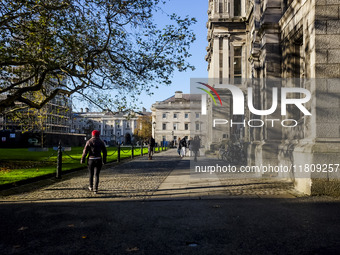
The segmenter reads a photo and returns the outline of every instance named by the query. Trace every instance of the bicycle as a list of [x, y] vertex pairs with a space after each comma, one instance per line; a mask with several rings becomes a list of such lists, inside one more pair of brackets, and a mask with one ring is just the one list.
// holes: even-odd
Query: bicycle
[[241, 164], [246, 162], [246, 156], [242, 145], [238, 143], [234, 143], [227, 146], [227, 150], [223, 149], [225, 148], [220, 148], [219, 151], [218, 155], [218, 159], [221, 159], [226, 162], [232, 164]]

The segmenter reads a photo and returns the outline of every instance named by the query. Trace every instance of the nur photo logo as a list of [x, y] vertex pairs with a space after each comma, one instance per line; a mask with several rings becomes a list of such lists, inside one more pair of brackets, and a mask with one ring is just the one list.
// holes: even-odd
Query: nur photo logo
[[[202, 112], [201, 110], [202, 115], [206, 115], [207, 113], [207, 94], [209, 95], [213, 101], [216, 106], [217, 104], [216, 100], [212, 93], [209, 90], [199, 87], [196, 88], [199, 89], [205, 92], [206, 94], [202, 94], [201, 102], [201, 106]], [[222, 106], [222, 101], [219, 95], [215, 89], [211, 86], [202, 82], [196, 82], [206, 87], [212, 91], [217, 97], [219, 101], [221, 106]]]
[[[203, 82], [195, 82], [205, 87], [197, 87], [195, 88], [205, 92], [206, 93], [201, 94], [201, 115], [207, 115], [207, 95], [209, 95], [215, 106], [211, 105], [214, 107], [219, 106], [215, 97], [219, 99], [220, 106], [224, 106], [220, 95], [216, 90], [227, 92], [231, 106], [231, 112], [225, 114], [231, 118], [217, 118], [213, 118], [212, 126], [230, 124], [232, 126], [237, 124], [245, 126], [247, 125], [251, 127], [261, 127], [267, 123], [274, 127], [275, 122], [280, 122], [283, 127], [294, 127], [298, 125], [298, 119], [292, 119], [288, 113], [287, 109], [295, 108], [302, 116], [312, 116], [311, 112], [305, 106], [311, 99], [311, 92], [307, 89], [299, 87], [283, 87], [277, 84], [266, 89], [265, 100], [269, 104], [265, 105], [256, 105], [254, 101], [256, 94], [251, 84], [240, 85], [224, 84], [209, 85]], [[249, 119], [243, 118], [242, 122], [236, 122], [233, 120], [233, 116], [245, 116], [251, 114], [254, 116], [266, 116], [265, 118], [253, 119]], [[279, 115], [289, 117], [286, 119], [279, 119]], [[278, 111], [281, 113], [276, 113]]]

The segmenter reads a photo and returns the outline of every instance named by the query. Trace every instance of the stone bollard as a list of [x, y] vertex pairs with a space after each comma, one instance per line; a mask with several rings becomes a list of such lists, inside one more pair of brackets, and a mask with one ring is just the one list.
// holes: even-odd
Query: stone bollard
[[60, 143], [59, 141], [58, 149], [57, 164], [56, 177], [57, 179], [61, 179], [62, 171], [62, 148]]
[[120, 162], [120, 144], [118, 144], [117, 151], [117, 162]]

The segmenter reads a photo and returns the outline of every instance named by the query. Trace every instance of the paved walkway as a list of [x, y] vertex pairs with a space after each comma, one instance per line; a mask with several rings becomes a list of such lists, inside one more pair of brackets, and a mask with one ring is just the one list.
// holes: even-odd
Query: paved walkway
[[[154, 160], [150, 161], [145, 157], [115, 166], [106, 166], [101, 175], [100, 192], [96, 195], [87, 191], [87, 172], [83, 171], [66, 176], [60, 181], [46, 180], [43, 187], [36, 185], [30, 186], [33, 190], [15, 195], [2, 196], [0, 204], [0, 248], [1, 254], [37, 254], [41, 255], [56, 254], [136, 254], [140, 255], [179, 254], [201, 255], [250, 254], [283, 254], [316, 254], [321, 255], [340, 254], [340, 200], [326, 197], [294, 197], [291, 183], [267, 179], [234, 179], [224, 175], [190, 175], [188, 170], [190, 162], [188, 158], [180, 159], [174, 150], [154, 155]], [[199, 161], [206, 160], [200, 157]]]
[[[9, 195], [0, 197], [0, 201], [22, 201], [39, 202], [69, 200], [77, 200], [84, 201], [96, 199], [97, 200], [121, 201], [126, 200], [148, 200], [159, 199], [163, 200], [180, 199], [206, 199], [230, 197], [256, 197], [293, 198], [297, 195], [294, 191], [291, 183], [274, 179], [246, 178], [235, 179], [221, 174], [198, 174], [190, 173], [190, 157], [186, 157], [182, 159], [178, 156], [176, 150], [170, 150], [159, 154], [155, 154], [153, 160], [148, 160], [146, 156], [137, 158], [131, 161], [116, 165], [106, 165], [101, 173], [99, 191], [96, 195], [87, 190], [88, 184], [88, 174], [86, 170], [71, 174], [63, 177], [62, 181], [50, 180], [44, 181], [45, 187], [36, 188], [28, 192], [20, 192], [21, 188], [17, 188], [20, 194]], [[199, 158], [199, 162], [205, 161], [205, 158]], [[11, 191], [5, 191], [0, 193], [3, 195]], [[29, 187], [34, 185], [30, 184]]]
[[[158, 188], [149, 199], [220, 199], [228, 197], [265, 198], [294, 198], [300, 195], [294, 191], [292, 183], [284, 180], [255, 178], [244, 178], [240, 175], [238, 179], [230, 178], [224, 174], [212, 174], [194, 173], [190, 168], [190, 158], [184, 158]], [[206, 161], [206, 159], [200, 158], [198, 162], [202, 161]]]

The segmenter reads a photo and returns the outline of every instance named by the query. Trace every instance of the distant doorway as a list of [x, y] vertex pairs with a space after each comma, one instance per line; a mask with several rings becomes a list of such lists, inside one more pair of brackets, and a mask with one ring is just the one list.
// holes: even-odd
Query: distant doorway
[[131, 136], [128, 132], [125, 136], [125, 144], [131, 144]]

